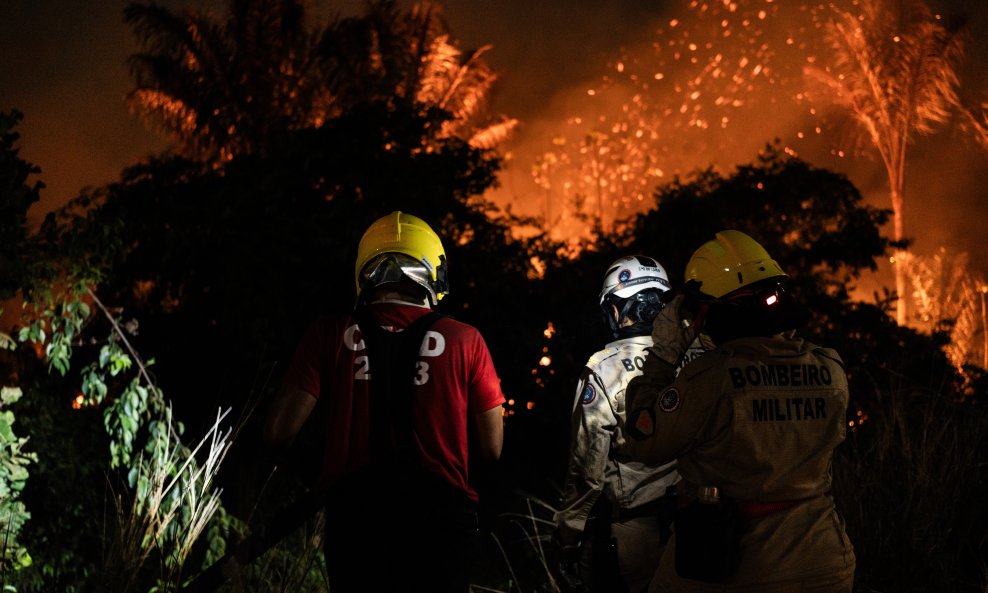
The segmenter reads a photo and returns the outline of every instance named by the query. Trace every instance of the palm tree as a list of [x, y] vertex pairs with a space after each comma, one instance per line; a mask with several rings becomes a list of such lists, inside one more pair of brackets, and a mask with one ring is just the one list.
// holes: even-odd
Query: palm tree
[[981, 101], [980, 105], [976, 107], [966, 107], [963, 111], [964, 120], [962, 126], [973, 134], [976, 139], [983, 148], [988, 148], [988, 99]]
[[421, 112], [441, 108], [448, 116], [443, 128], [435, 131], [436, 139], [458, 137], [482, 148], [493, 148], [507, 139], [516, 121], [491, 117], [484, 110], [497, 77], [482, 57], [489, 47], [463, 53], [453, 40], [437, 6], [421, 3], [402, 13], [392, 0], [370, 0], [362, 16], [344, 19], [337, 17], [312, 28], [305, 0], [230, 0], [224, 23], [201, 11], [173, 12], [153, 2], [128, 4], [124, 15], [146, 50], [129, 59], [136, 85], [128, 97], [132, 106], [178, 141], [181, 153], [204, 160], [226, 160], [235, 154], [260, 152], [273, 136], [291, 130], [314, 127], [352, 107], [363, 103], [405, 101]]
[[811, 81], [822, 85], [820, 96], [848, 109], [880, 155], [887, 172], [893, 216], [893, 238], [899, 244], [894, 253], [898, 324], [905, 325], [907, 321], [904, 214], [904, 194], [907, 147], [917, 134], [927, 134], [946, 121], [958, 106], [959, 66], [963, 58], [965, 25], [960, 19], [946, 22], [933, 16], [923, 0], [861, 0], [861, 15], [835, 8], [835, 18], [826, 26], [826, 38], [833, 51], [833, 61], [825, 67], [809, 67], [805, 70]]
[[970, 269], [970, 254], [963, 252], [951, 252], [941, 246], [936, 254], [929, 257], [915, 255], [911, 257], [910, 278], [915, 296], [916, 313], [914, 317], [914, 326], [932, 333], [939, 331], [949, 331], [950, 343], [943, 348], [949, 359], [963, 375], [963, 365], [981, 363], [975, 356], [978, 350], [977, 335], [982, 328], [982, 320], [979, 312], [984, 280]]
[[176, 14], [161, 5], [132, 3], [125, 8], [124, 18], [144, 44], [145, 51], [129, 58], [136, 88], [127, 96], [131, 105], [162, 130], [175, 138], [183, 154], [208, 160], [231, 158], [234, 154], [256, 152], [272, 134], [288, 129], [317, 125], [329, 114], [333, 100], [320, 80], [317, 58], [311, 50], [318, 32], [309, 32], [304, 0], [230, 0], [226, 22], [219, 22], [205, 12], [185, 11]]
[[436, 139], [458, 137], [479, 148], [493, 148], [507, 140], [517, 124], [517, 120], [491, 116], [488, 112], [490, 97], [497, 79], [496, 74], [483, 58], [492, 47], [488, 45], [464, 53], [452, 37], [439, 4], [425, 2], [413, 5], [408, 12], [398, 11], [393, 0], [371, 0], [364, 15], [336, 22], [324, 33], [318, 52], [324, 62], [324, 71], [334, 94], [342, 105], [351, 106], [369, 101], [400, 102], [415, 106], [418, 110], [439, 109], [449, 114], [445, 124], [436, 133]]

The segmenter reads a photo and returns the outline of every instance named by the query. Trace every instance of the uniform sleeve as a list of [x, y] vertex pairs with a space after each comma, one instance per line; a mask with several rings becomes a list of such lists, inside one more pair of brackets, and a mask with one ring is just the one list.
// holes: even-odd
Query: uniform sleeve
[[326, 358], [323, 354], [326, 350], [327, 344], [332, 343], [331, 328], [327, 321], [318, 321], [310, 326], [303, 335], [296, 347], [283, 379], [283, 383], [299, 388], [313, 395], [318, 399], [321, 394], [321, 377]]
[[579, 544], [588, 517], [604, 486], [604, 476], [617, 423], [617, 417], [599, 377], [586, 368], [577, 388], [575, 407], [572, 416], [570, 451], [560, 511], [556, 514], [557, 537], [562, 544], [567, 546]]
[[470, 399], [469, 404], [471, 413], [482, 413], [505, 403], [506, 399], [501, 389], [500, 380], [496, 372], [491, 355], [485, 341], [478, 331], [475, 334], [473, 362], [470, 384]]
[[618, 446], [619, 454], [625, 458], [656, 465], [671, 462], [689, 450], [709, 416], [711, 408], [710, 399], [689, 389], [689, 374], [676, 378], [677, 369], [656, 356], [646, 356], [642, 374], [631, 380], [626, 391], [627, 419], [621, 430]]

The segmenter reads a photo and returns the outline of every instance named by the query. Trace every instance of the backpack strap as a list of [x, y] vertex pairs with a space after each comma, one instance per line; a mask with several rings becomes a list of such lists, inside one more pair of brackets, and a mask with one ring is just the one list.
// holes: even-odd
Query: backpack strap
[[393, 332], [383, 329], [367, 308], [362, 306], [354, 314], [361, 332], [368, 358], [370, 406], [370, 460], [372, 464], [391, 461], [417, 460], [414, 435], [415, 431], [414, 420], [417, 367], [422, 343], [429, 328], [444, 315], [433, 310], [418, 318], [401, 331]]

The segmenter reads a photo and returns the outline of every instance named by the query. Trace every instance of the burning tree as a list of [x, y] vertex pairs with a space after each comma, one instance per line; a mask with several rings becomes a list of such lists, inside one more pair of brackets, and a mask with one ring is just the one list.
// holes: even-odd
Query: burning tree
[[[567, 118], [564, 129], [533, 166], [533, 178], [545, 198], [546, 228], [558, 229], [570, 219], [593, 220], [604, 230], [619, 230], [622, 218], [649, 208], [657, 185], [711, 166], [728, 167], [745, 160], [775, 138], [813, 118], [803, 100], [802, 63], [814, 52], [820, 26], [817, 7], [766, 0], [723, 2], [692, 0], [682, 3], [682, 12], [655, 25], [645, 39], [621, 49], [601, 79], [587, 89], [583, 111]], [[797, 151], [786, 145], [787, 154], [795, 156]]]
[[930, 332], [949, 331], [951, 340], [945, 347], [946, 355], [961, 373], [965, 364], [976, 364], [986, 368], [985, 358], [988, 354], [982, 345], [986, 335], [984, 304], [986, 282], [970, 271], [968, 253], [952, 253], [942, 246], [932, 257], [911, 256], [910, 277], [914, 298], [916, 324]]
[[899, 298], [896, 308], [898, 324], [905, 325], [909, 320], [907, 309], [907, 255], [905, 251], [904, 208], [905, 176], [908, 146], [917, 134], [927, 134], [946, 121], [959, 105], [957, 91], [959, 85], [958, 68], [963, 56], [965, 26], [961, 20], [944, 21], [938, 16], [934, 17], [923, 0], [862, 0], [860, 14], [834, 7], [834, 17], [826, 26], [826, 37], [832, 49], [832, 60], [825, 66], [810, 65], [805, 69], [809, 79], [819, 85], [818, 98], [829, 100], [848, 110], [866, 134], [868, 141], [878, 152], [887, 172], [893, 216], [893, 238], [899, 245], [894, 253], [896, 291]]
[[[622, 217], [641, 209], [662, 172], [654, 166], [655, 156], [650, 152], [651, 144], [643, 138], [646, 133], [640, 124], [618, 120], [610, 124], [607, 130], [591, 129], [579, 140], [571, 141], [561, 135], [556, 141], [557, 151], [544, 153], [537, 161], [533, 171], [536, 182], [545, 193], [545, 205], [543, 213], [546, 229], [577, 221], [587, 221], [590, 225], [605, 229], [616, 230]], [[553, 211], [553, 202], [563, 202], [557, 211]]]
[[441, 109], [449, 118], [434, 133], [437, 138], [458, 137], [482, 148], [493, 148], [510, 136], [515, 120], [491, 117], [485, 108], [497, 76], [483, 59], [490, 46], [465, 53], [451, 36], [438, 6], [424, 2], [403, 13], [390, 0], [368, 1], [364, 16], [333, 20], [313, 27], [303, 0], [252, 0], [230, 2], [224, 23], [206, 12], [188, 10], [176, 13], [156, 3], [132, 3], [124, 10], [125, 17], [146, 50], [129, 58], [136, 85], [128, 97], [132, 107], [178, 141], [182, 153], [198, 158], [228, 160], [234, 155], [258, 153], [273, 137], [294, 130], [317, 127], [355, 105], [379, 101], [412, 105], [418, 110]]
[[982, 147], [988, 148], [988, 98], [981, 101], [980, 105], [976, 107], [971, 107], [964, 110], [965, 119], [962, 125], [966, 129], [970, 130]]

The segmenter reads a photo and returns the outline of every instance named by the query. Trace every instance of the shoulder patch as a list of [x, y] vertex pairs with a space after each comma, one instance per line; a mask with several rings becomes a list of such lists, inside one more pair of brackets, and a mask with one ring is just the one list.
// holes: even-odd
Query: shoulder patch
[[629, 434], [639, 440], [645, 438], [652, 436], [654, 433], [654, 414], [650, 408], [641, 408], [636, 410], [629, 416], [628, 429]]
[[680, 407], [681, 401], [680, 395], [677, 389], [671, 388], [665, 391], [659, 398], [658, 406], [661, 411], [668, 413], [674, 412]]
[[586, 405], [591, 403], [595, 400], [596, 396], [596, 391], [593, 385], [589, 382], [587, 382], [581, 395], [580, 400], [581, 404]]

